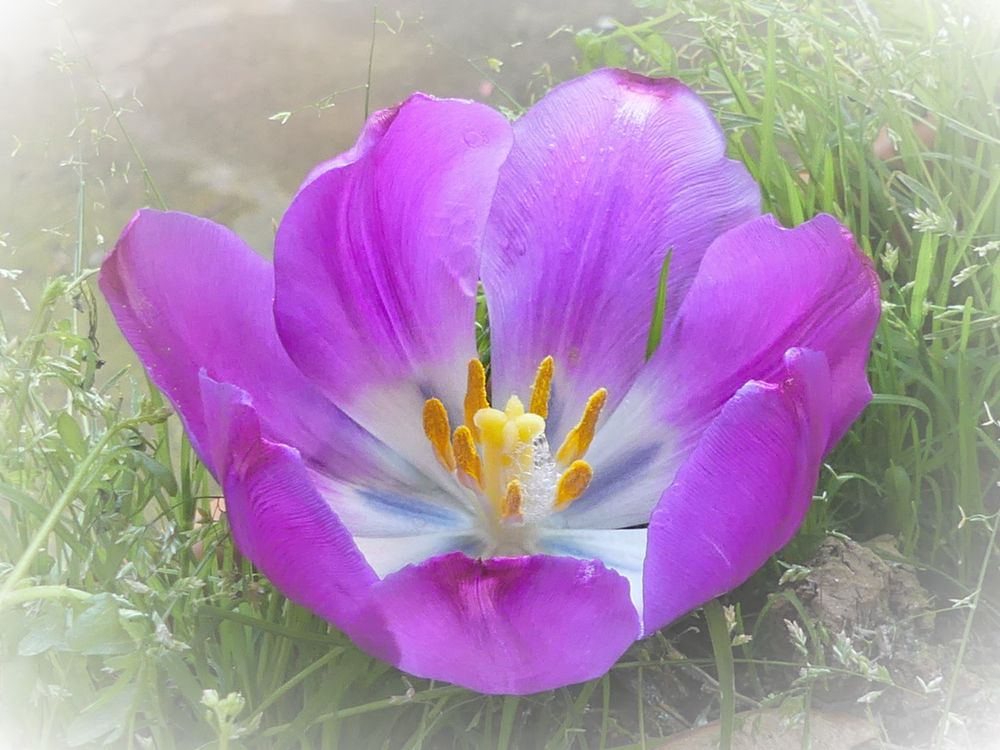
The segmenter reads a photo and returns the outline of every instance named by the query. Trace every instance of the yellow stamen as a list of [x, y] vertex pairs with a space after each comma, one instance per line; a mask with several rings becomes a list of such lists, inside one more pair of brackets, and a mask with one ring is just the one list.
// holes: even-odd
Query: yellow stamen
[[482, 488], [482, 466], [471, 431], [467, 426], [463, 425], [455, 429], [453, 442], [454, 454], [459, 472], [470, 478], [478, 488]]
[[468, 365], [467, 388], [464, 404], [464, 417], [466, 426], [472, 431], [474, 437], [478, 437], [474, 421], [475, 414], [480, 410], [489, 407], [486, 389], [486, 377], [484, 368], [479, 359], [471, 359]]
[[[448, 413], [442, 401], [434, 397], [424, 402], [423, 427], [437, 459], [447, 471], [453, 472], [458, 482], [482, 503], [493, 528], [498, 531], [511, 549], [517, 548], [521, 526], [565, 509], [584, 494], [592, 482], [594, 473], [590, 464], [582, 459], [594, 439], [599, 420], [608, 398], [607, 389], [599, 388], [588, 399], [579, 421], [569, 432], [553, 458], [544, 437], [553, 386], [554, 360], [548, 355], [538, 365], [531, 391], [529, 408], [515, 395], [510, 395], [501, 408], [491, 407], [487, 396], [485, 370], [478, 358], [468, 361], [467, 390], [463, 404], [464, 420], [452, 433]], [[553, 459], [560, 472], [553, 493], [551, 482]]]
[[593, 477], [593, 470], [587, 462], [580, 460], [576, 460], [570, 466], [560, 477], [557, 486], [555, 509], [560, 510], [566, 507], [574, 500], [581, 496], [587, 488]]
[[557, 452], [556, 457], [557, 462], [564, 466], [571, 464], [582, 457], [590, 446], [594, 436], [598, 419], [607, 399], [607, 390], [600, 387], [588, 400], [583, 415], [578, 423], [568, 434]]
[[521, 485], [517, 479], [511, 481], [507, 484], [506, 493], [500, 511], [500, 517], [501, 521], [507, 521], [520, 520], [522, 517], [523, 505], [523, 493]]
[[450, 472], [456, 468], [455, 457], [451, 442], [451, 433], [448, 415], [443, 403], [438, 398], [430, 398], [425, 403], [423, 414], [423, 425], [425, 433], [432, 445], [436, 456], [441, 464]]
[[547, 356], [542, 361], [538, 368], [532, 388], [529, 411], [540, 416], [544, 419], [548, 417], [548, 408], [554, 368], [554, 361], [551, 356]]

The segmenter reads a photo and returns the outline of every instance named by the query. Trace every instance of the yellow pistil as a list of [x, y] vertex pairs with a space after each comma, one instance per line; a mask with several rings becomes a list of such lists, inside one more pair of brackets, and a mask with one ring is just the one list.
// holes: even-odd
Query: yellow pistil
[[467, 389], [464, 404], [464, 416], [465, 424], [473, 433], [473, 437], [478, 437], [474, 421], [475, 414], [480, 410], [489, 407], [489, 403], [486, 390], [486, 377], [485, 370], [479, 359], [473, 359], [468, 362]]
[[529, 411], [540, 416], [544, 419], [548, 417], [548, 408], [554, 369], [554, 360], [550, 355], [543, 359], [538, 368], [532, 388]]
[[530, 446], [535, 437], [542, 433], [545, 425], [544, 420], [538, 415], [525, 413], [523, 403], [515, 396], [511, 396], [503, 411], [495, 408], [480, 409], [474, 416], [474, 424], [478, 428], [482, 455], [482, 482], [484, 493], [498, 513], [504, 501], [508, 476], [530, 470], [532, 457]]
[[556, 499], [554, 504], [555, 510], [562, 510], [574, 500], [581, 496], [589, 485], [593, 477], [593, 469], [586, 461], [576, 460], [570, 466], [559, 478], [557, 486]]
[[522, 519], [523, 507], [523, 490], [520, 482], [516, 479], [510, 481], [507, 485], [505, 495], [500, 510], [500, 521], [517, 521]]
[[556, 460], [561, 465], [566, 466], [581, 458], [590, 446], [594, 436], [598, 419], [607, 399], [607, 390], [600, 387], [588, 400], [583, 415], [577, 425], [569, 432], [556, 454]]
[[461, 425], [454, 431], [453, 445], [455, 458], [460, 477], [463, 475], [469, 478], [476, 487], [482, 489], [482, 466], [471, 431], [467, 426]]
[[431, 443], [438, 460], [447, 471], [454, 471], [456, 467], [455, 457], [451, 442], [451, 433], [448, 415], [443, 403], [438, 398], [431, 398], [425, 402], [423, 414], [423, 425], [425, 434]]

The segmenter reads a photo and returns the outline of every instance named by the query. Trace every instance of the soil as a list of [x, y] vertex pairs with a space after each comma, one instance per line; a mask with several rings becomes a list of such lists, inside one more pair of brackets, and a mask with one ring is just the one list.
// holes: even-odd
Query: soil
[[[860, 676], [866, 670], [886, 669], [893, 685], [872, 698], [870, 708], [876, 713], [892, 743], [907, 747], [925, 746], [936, 730], [959, 651], [955, 625], [963, 621], [969, 610], [955, 610], [935, 615], [935, 607], [944, 611], [950, 602], [936, 602], [911, 566], [901, 562], [899, 551], [890, 537], [879, 537], [863, 545], [841, 536], [831, 536], [824, 540], [807, 566], [808, 573], [773, 596], [762, 625], [760, 643], [773, 659], [801, 660], [788, 634], [786, 620], [798, 623], [809, 636], [810, 664], [836, 668], [838, 676], [818, 682], [812, 697], [827, 707], [863, 713], [870, 707], [857, 698], [887, 686]], [[997, 710], [984, 711], [983, 703], [996, 707], [1000, 698], [1000, 675], [994, 650], [994, 657], [977, 660], [967, 654], [964, 669], [957, 680], [952, 714], [978, 716], [998, 716]], [[987, 737], [1000, 738], [1000, 725], [976, 727], [963, 726], [951, 733], [965, 735], [969, 743], [959, 742], [960, 747], [995, 747]], [[983, 648], [983, 640], [978, 638], [970, 652]], [[843, 670], [859, 673], [857, 677], [843, 675]]]

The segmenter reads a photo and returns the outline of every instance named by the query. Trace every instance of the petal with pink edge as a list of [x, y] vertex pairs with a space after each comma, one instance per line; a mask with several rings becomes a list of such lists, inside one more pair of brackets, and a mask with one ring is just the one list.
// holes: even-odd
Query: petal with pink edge
[[[587, 456], [595, 470], [595, 485], [565, 513], [567, 526], [582, 527], [645, 523], [663, 488], [667, 484], [724, 404], [748, 381], [780, 379], [784, 352], [797, 346], [823, 352], [829, 362], [832, 381], [831, 409], [832, 429], [826, 449], [834, 445], [872, 397], [865, 370], [872, 338], [880, 313], [878, 281], [871, 263], [859, 249], [848, 231], [831, 216], [821, 215], [795, 229], [783, 229], [771, 215], [755, 219], [723, 235], [709, 248], [693, 283], [663, 341], [619, 407], [602, 425]], [[613, 488], [600, 478], [617, 477]]]
[[417, 676], [440, 679], [486, 693], [525, 694], [547, 690], [597, 677], [606, 672], [639, 635], [639, 618], [629, 599], [629, 586], [626, 579], [595, 561], [543, 556], [475, 560], [461, 553], [452, 553], [401, 569], [372, 588], [371, 601], [352, 636], [361, 647]]
[[661, 267], [667, 251], [672, 251], [669, 278], [668, 319], [681, 301], [709, 244], [724, 231], [759, 214], [759, 190], [742, 164], [726, 158], [726, 139], [705, 103], [676, 79], [651, 79], [627, 71], [603, 69], [556, 87], [514, 123], [514, 147], [502, 169], [484, 247], [482, 276], [490, 312], [494, 399], [504, 400], [513, 392], [525, 396], [540, 361], [550, 354], [556, 361], [548, 438], [557, 444], [579, 416], [588, 397], [601, 386], [609, 390], [610, 407], [622, 398], [643, 364]]
[[735, 391], [750, 379], [769, 380], [781, 373], [784, 351], [795, 346], [823, 352], [829, 364], [832, 382], [832, 429], [827, 450], [838, 441], [872, 397], [865, 370], [871, 342], [880, 314], [879, 282], [871, 261], [859, 249], [849, 231], [830, 215], [820, 215], [793, 229], [785, 229], [771, 216], [764, 216], [732, 230], [712, 245], [671, 328], [649, 366], [649, 378], [659, 381], [670, 424], [690, 427], [707, 424]]
[[741, 584], [791, 538], [806, 514], [830, 434], [832, 413], [830, 371], [823, 353], [792, 349], [784, 359], [784, 375], [778, 383], [752, 382], [739, 389], [702, 436], [699, 443], [657, 505], [650, 520], [647, 552], [644, 567], [644, 633], [652, 632], [699, 605]]
[[440, 473], [422, 429], [422, 406], [428, 397], [439, 397], [454, 415], [460, 415], [468, 361], [476, 356], [474, 321], [481, 240], [500, 165], [510, 148], [510, 126], [498, 112], [476, 103], [414, 95], [396, 109], [374, 115], [354, 150], [319, 167], [295, 198], [282, 220], [276, 239], [276, 317], [280, 336], [293, 361], [345, 412], [387, 444], [430, 473]]

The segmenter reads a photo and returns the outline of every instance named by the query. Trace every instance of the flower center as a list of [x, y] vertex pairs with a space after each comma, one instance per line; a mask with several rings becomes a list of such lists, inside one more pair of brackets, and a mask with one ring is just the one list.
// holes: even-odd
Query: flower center
[[582, 459], [593, 438], [600, 413], [606, 401], [607, 391], [601, 387], [589, 398], [581, 418], [553, 456], [546, 439], [545, 430], [554, 365], [552, 357], [546, 357], [538, 368], [527, 410], [518, 395], [510, 395], [503, 409], [493, 408], [487, 399], [485, 370], [478, 359], [469, 361], [467, 390], [464, 403], [464, 422], [452, 432], [447, 412], [440, 399], [432, 398], [425, 402], [423, 417], [424, 429], [439, 462], [458, 482], [475, 496], [492, 543], [488, 554], [512, 554], [527, 550], [530, 545], [530, 529], [538, 522], [567, 507], [584, 493], [594, 475], [591, 466]]

